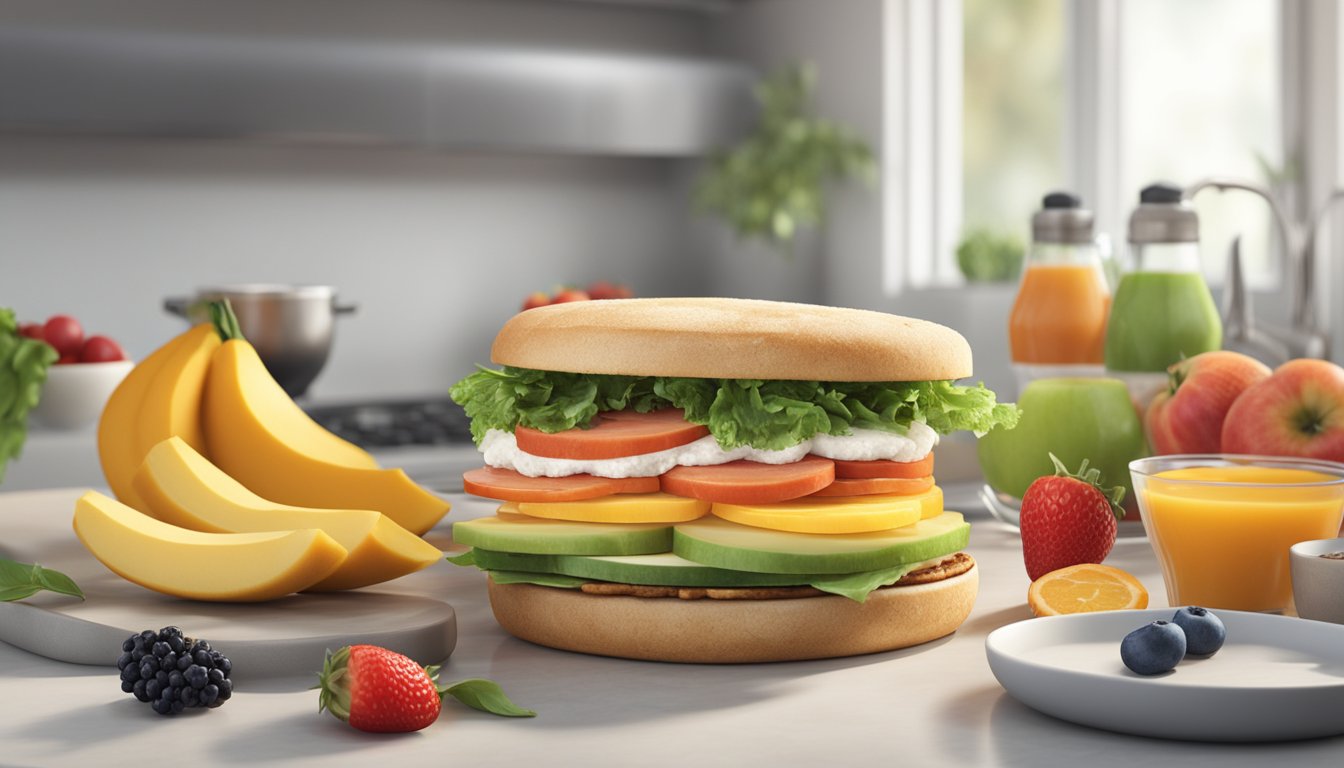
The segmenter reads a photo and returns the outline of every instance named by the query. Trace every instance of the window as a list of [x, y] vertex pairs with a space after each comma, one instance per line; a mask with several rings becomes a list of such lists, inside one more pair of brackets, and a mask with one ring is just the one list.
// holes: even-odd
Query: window
[[[1030, 217], [1045, 192], [1061, 187], [1079, 193], [1097, 215], [1098, 226], [1123, 254], [1127, 221], [1142, 186], [1159, 179], [1186, 185], [1211, 176], [1233, 177], [1266, 186], [1281, 196], [1298, 181], [1286, 154], [1284, 85], [1294, 73], [1285, 71], [1282, 47], [1286, 2], [1255, 0], [895, 0], [886, 6], [898, 18], [887, 41], [889, 101], [900, 103], [889, 121], [895, 126], [887, 189], [900, 241], [887, 244], [886, 290], [961, 282], [954, 255], [956, 241], [967, 231], [981, 227], [1027, 239]], [[1221, 284], [1231, 239], [1239, 234], [1251, 284], [1274, 285], [1283, 277], [1266, 206], [1250, 194], [1206, 192], [1198, 196], [1206, 277]], [[937, 175], [937, 169], [952, 169], [952, 179]]]

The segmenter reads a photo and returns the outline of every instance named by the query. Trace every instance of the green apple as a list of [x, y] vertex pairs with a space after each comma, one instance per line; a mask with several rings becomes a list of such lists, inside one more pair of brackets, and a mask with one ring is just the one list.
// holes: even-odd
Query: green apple
[[1033, 381], [1024, 390], [1016, 403], [1023, 412], [1018, 425], [1012, 430], [997, 429], [980, 438], [978, 445], [979, 459], [986, 481], [997, 491], [1020, 499], [1035, 478], [1055, 473], [1049, 454], [1054, 453], [1070, 470], [1076, 470], [1084, 458], [1101, 471], [1103, 483], [1108, 486], [1123, 485], [1128, 496], [1131, 491], [1128, 463], [1144, 456], [1146, 446], [1139, 415], [1123, 382], [1116, 379], [1094, 378], [1054, 378]]

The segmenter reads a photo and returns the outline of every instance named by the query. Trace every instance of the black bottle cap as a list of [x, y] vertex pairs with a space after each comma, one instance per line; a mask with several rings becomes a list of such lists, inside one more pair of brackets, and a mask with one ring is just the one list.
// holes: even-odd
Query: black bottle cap
[[1061, 191], [1055, 191], [1047, 194], [1043, 199], [1042, 203], [1043, 209], [1074, 209], [1081, 208], [1082, 202], [1080, 197], [1069, 192]]
[[1183, 192], [1181, 188], [1168, 182], [1156, 182], [1142, 189], [1140, 193], [1140, 204], [1173, 204], [1181, 202]]

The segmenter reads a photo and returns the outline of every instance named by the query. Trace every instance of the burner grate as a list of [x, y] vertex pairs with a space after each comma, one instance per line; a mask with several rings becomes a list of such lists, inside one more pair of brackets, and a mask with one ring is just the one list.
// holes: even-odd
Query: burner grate
[[437, 398], [319, 406], [308, 409], [309, 415], [322, 426], [347, 440], [367, 449], [406, 446], [471, 445], [469, 420], [462, 408], [447, 398]]

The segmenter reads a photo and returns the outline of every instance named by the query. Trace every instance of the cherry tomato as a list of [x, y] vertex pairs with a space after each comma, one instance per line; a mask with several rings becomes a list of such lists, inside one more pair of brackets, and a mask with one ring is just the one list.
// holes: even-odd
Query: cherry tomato
[[126, 355], [123, 348], [115, 341], [105, 336], [96, 335], [90, 337], [84, 342], [79, 355], [79, 362], [90, 363], [117, 361], [126, 360]]
[[522, 310], [527, 310], [532, 309], [550, 304], [551, 300], [548, 294], [539, 291], [531, 293], [527, 296], [522, 306]]
[[43, 327], [43, 331], [46, 342], [56, 349], [62, 356], [71, 355], [78, 357], [84, 340], [83, 330], [79, 322], [73, 317], [66, 315], [54, 315], [48, 319]]
[[597, 300], [616, 299], [629, 298], [633, 297], [633, 293], [629, 287], [621, 284], [614, 284], [606, 280], [600, 280], [593, 283], [588, 287], [587, 292], [592, 299]]
[[558, 293], [552, 298], [551, 303], [555, 304], [579, 301], [588, 301], [591, 297], [585, 291], [577, 289], [565, 289]]
[[78, 353], [70, 353], [68, 354], [62, 354], [56, 362], [57, 365], [78, 364], [80, 360]]
[[20, 323], [18, 327], [18, 332], [21, 336], [41, 341], [45, 341], [45, 335], [43, 329], [43, 325], [39, 323]]

